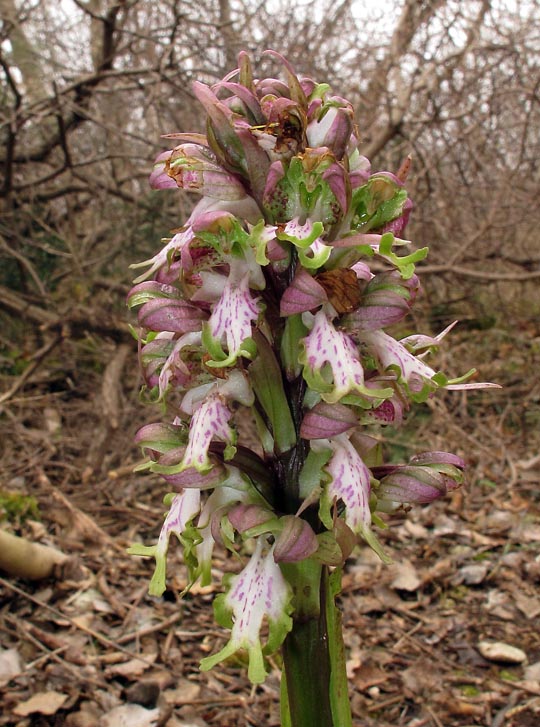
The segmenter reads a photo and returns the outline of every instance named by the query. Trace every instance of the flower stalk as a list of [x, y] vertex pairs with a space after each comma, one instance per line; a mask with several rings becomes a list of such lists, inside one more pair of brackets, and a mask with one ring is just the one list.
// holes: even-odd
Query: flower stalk
[[[132, 267], [143, 269], [127, 299], [129, 306], [137, 309], [139, 352], [146, 396], [170, 412], [169, 421], [143, 426], [136, 437], [147, 459], [141, 468], [162, 475], [168, 489], [164, 522], [156, 545], [134, 544], [131, 553], [155, 558], [156, 567], [149, 591], [159, 597], [166, 588], [166, 558], [172, 535], [181, 543], [189, 587], [199, 579], [205, 586], [212, 581], [212, 553], [216, 544], [240, 556], [252, 552], [239, 573], [225, 575], [213, 608], [219, 624], [230, 630], [230, 640], [200, 662], [208, 670], [239, 652], [247, 654], [249, 679], [257, 685], [267, 677], [267, 655], [283, 650], [282, 717], [283, 727], [347, 727], [351, 722], [340, 615], [335, 600], [340, 591], [341, 567], [359, 543], [371, 547], [385, 563], [390, 560], [375, 534], [382, 515], [408, 503], [425, 504], [461, 485], [464, 461], [446, 452], [425, 452], [400, 465], [384, 464], [380, 433], [385, 426], [400, 426], [412, 404], [425, 401], [440, 389], [467, 389], [494, 386], [470, 382], [473, 371], [453, 380], [424, 360], [446, 335], [395, 337], [392, 327], [404, 320], [421, 290], [414, 266], [426, 256], [427, 248], [413, 250], [403, 235], [412, 207], [402, 173], [372, 172], [369, 161], [358, 153], [358, 136], [352, 105], [324, 85], [297, 75], [286, 60], [270, 50], [267, 55], [282, 66], [282, 78], [255, 78], [248, 55], [240, 53], [238, 68], [212, 87], [196, 82], [193, 91], [207, 113], [206, 133], [170, 134], [179, 145], [158, 155], [149, 181], [154, 189], [196, 191], [202, 196], [191, 215], [153, 257]], [[257, 442], [242, 440], [238, 433], [238, 418], [251, 419]]]

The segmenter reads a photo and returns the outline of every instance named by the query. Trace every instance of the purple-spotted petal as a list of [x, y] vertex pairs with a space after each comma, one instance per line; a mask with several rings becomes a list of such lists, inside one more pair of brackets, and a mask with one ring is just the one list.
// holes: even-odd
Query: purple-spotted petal
[[211, 442], [218, 441], [233, 445], [236, 438], [234, 430], [230, 427], [229, 422], [232, 414], [228, 407], [218, 395], [208, 397], [195, 412], [191, 420], [190, 425], [188, 442], [182, 462], [182, 469], [193, 468], [202, 474], [212, 466], [208, 457], [208, 450]]
[[403, 381], [409, 382], [413, 376], [419, 377], [423, 380], [431, 381], [436, 372], [421, 360], [412, 354], [398, 341], [391, 336], [379, 330], [380, 331], [367, 331], [362, 333], [362, 339], [378, 360], [383, 371], [391, 367], [397, 367], [399, 371], [400, 377]]
[[240, 649], [247, 649], [249, 659], [248, 676], [253, 683], [262, 683], [266, 675], [260, 634], [264, 619], [268, 619], [269, 631], [267, 647], [271, 651], [279, 647], [292, 625], [292, 621], [289, 615], [292, 594], [291, 589], [281, 572], [279, 565], [275, 562], [272, 549], [263, 554], [264, 538], [260, 536], [256, 543], [255, 550], [248, 563], [242, 571], [231, 579], [229, 590], [217, 597], [214, 603], [215, 611], [219, 621], [224, 623], [232, 621], [231, 639], [221, 651], [201, 661], [201, 670], [208, 670], [218, 663], [231, 656]]
[[257, 320], [260, 312], [257, 302], [251, 295], [249, 287], [249, 274], [246, 274], [238, 283], [234, 283], [230, 278], [225, 286], [222, 297], [216, 305], [210, 318], [209, 325], [212, 337], [220, 342], [226, 344], [228, 355], [225, 361], [220, 361], [219, 366], [229, 366], [233, 364], [241, 353], [243, 343], [252, 336], [252, 322]]
[[315, 241], [319, 239], [324, 230], [322, 223], [317, 221], [315, 222], [308, 218], [304, 222], [300, 222], [299, 218], [297, 216], [291, 220], [283, 227], [282, 231], [278, 233], [278, 239], [286, 240], [293, 243], [297, 247], [301, 249], [309, 248]]
[[156, 546], [144, 546], [137, 544], [130, 547], [128, 552], [135, 555], [153, 556], [156, 562], [155, 569], [149, 588], [149, 594], [160, 597], [166, 588], [166, 562], [170, 536], [174, 533], [179, 539], [190, 522], [200, 512], [200, 490], [194, 489], [192, 490], [183, 490], [172, 498], [169, 511], [166, 516]]
[[392, 391], [387, 389], [379, 390], [371, 390], [366, 387], [364, 381], [364, 372], [357, 347], [349, 336], [337, 330], [324, 312], [320, 311], [315, 315], [312, 329], [308, 336], [303, 339], [299, 360], [303, 367], [303, 375], [311, 389], [318, 391], [326, 402], [335, 403], [352, 391], [367, 399], [385, 398], [392, 395]]
[[[369, 503], [371, 488], [371, 473], [346, 435], [340, 435], [329, 440], [329, 444], [333, 452], [332, 457], [326, 465], [325, 470], [330, 477], [330, 481], [325, 487], [324, 497], [329, 504], [340, 499], [346, 506], [345, 521], [352, 531], [360, 535], [371, 526], [371, 514]], [[323, 521], [327, 527], [332, 527], [326, 515]]]
[[371, 473], [347, 434], [343, 434], [320, 443], [320, 448], [329, 447], [332, 451], [332, 456], [324, 468], [329, 480], [325, 485], [320, 500], [319, 516], [327, 529], [332, 530], [335, 513], [334, 505], [340, 500], [345, 506], [344, 521], [354, 534], [360, 535], [385, 563], [389, 560], [371, 529], [371, 514], [370, 505], [371, 483]]

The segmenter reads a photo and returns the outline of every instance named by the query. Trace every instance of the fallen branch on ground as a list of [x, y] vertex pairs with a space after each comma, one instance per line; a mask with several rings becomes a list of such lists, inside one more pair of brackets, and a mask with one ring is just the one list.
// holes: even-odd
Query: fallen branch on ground
[[0, 530], [0, 568], [10, 575], [33, 580], [39, 580], [47, 578], [53, 575], [55, 567], [63, 564], [68, 560], [68, 556], [55, 548], [38, 543], [34, 543], [24, 538]]

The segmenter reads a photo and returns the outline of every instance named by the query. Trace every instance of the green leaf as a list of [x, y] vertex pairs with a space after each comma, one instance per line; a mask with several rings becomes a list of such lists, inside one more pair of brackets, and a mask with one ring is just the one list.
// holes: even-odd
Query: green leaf
[[258, 351], [258, 355], [248, 368], [251, 383], [256, 396], [270, 422], [277, 452], [282, 453], [291, 449], [296, 443], [297, 439], [294, 424], [286, 395], [284, 390], [281, 370], [273, 350], [265, 337], [261, 333], [256, 333], [255, 338]]
[[307, 328], [303, 323], [301, 314], [295, 314], [287, 317], [284, 332], [281, 341], [280, 354], [287, 378], [291, 381], [300, 375], [302, 367], [298, 359], [298, 355], [300, 342], [309, 332]]
[[327, 579], [326, 590], [326, 619], [328, 631], [328, 639], [330, 662], [330, 696], [332, 715], [335, 725], [341, 727], [352, 727], [352, 720], [348, 690], [348, 683], [346, 669], [346, 658], [343, 634], [341, 614], [335, 603], [335, 599], [341, 591], [341, 584], [342, 572], [338, 567]]
[[317, 451], [310, 450], [307, 456], [299, 476], [299, 494], [301, 499], [308, 498], [313, 490], [320, 485], [323, 479], [328, 480], [328, 475], [322, 470], [332, 456], [332, 450], [329, 448], [321, 449]]

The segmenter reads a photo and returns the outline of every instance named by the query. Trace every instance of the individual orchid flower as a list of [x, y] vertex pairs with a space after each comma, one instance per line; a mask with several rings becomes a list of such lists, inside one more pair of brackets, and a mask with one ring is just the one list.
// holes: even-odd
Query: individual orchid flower
[[[201, 586], [211, 585], [212, 580], [211, 575], [212, 557], [215, 544], [221, 540], [220, 516], [225, 516], [225, 511], [231, 506], [237, 503], [255, 501], [259, 499], [256, 492], [237, 487], [221, 485], [212, 492], [207, 499], [202, 509], [195, 529], [196, 539], [193, 552], [196, 562], [196, 567], [192, 576], [193, 581], [200, 576]], [[232, 484], [231, 480], [227, 481]]]
[[[334, 96], [315, 100], [310, 106], [310, 116], [312, 120], [309, 122], [306, 130], [308, 146], [312, 148], [319, 147], [326, 147], [332, 150], [338, 160], [342, 159], [346, 151], [354, 126], [354, 113], [352, 105], [347, 100]], [[316, 105], [317, 109], [316, 115], [313, 111]]]
[[199, 229], [202, 221], [206, 224], [208, 218], [207, 213], [218, 212], [227, 212], [248, 223], [257, 224], [260, 220], [260, 210], [254, 199], [246, 194], [241, 199], [225, 200], [203, 197], [195, 207], [183, 228], [170, 239], [166, 241], [165, 246], [152, 258], [130, 266], [134, 269], [145, 267], [146, 271], [135, 279], [134, 283], [139, 283], [154, 275], [163, 268], [170, 267], [172, 260], [184, 254], [195, 237], [195, 233], [192, 224], [199, 222]]
[[234, 452], [234, 445], [236, 441], [236, 434], [229, 424], [231, 413], [230, 409], [223, 401], [219, 395], [214, 395], [208, 397], [195, 412], [191, 420], [187, 446], [179, 468], [179, 472], [192, 467], [199, 472], [204, 473], [212, 466], [208, 456], [208, 451], [212, 441], [226, 442], [227, 446], [225, 458], [230, 458]]
[[154, 169], [149, 179], [149, 183], [152, 189], [158, 189], [175, 188], [177, 185], [174, 179], [171, 178], [167, 172], [167, 165], [166, 163], [170, 158], [172, 151], [168, 150], [161, 153], [157, 156], [154, 162]]
[[166, 589], [166, 561], [170, 538], [174, 534], [180, 540], [190, 521], [199, 513], [201, 498], [200, 489], [188, 489], [166, 498], [166, 503], [170, 506], [160, 533], [157, 544], [153, 546], [145, 546], [138, 544], [132, 545], [127, 552], [136, 555], [151, 556], [155, 558], [156, 564], [149, 588], [149, 594], [160, 597]]
[[[350, 208], [350, 224], [352, 229], [362, 232], [381, 229], [388, 223], [399, 218], [404, 214], [404, 206], [409, 198], [402, 182], [393, 175], [386, 172], [380, 172], [370, 176], [367, 182], [353, 191]], [[404, 223], [400, 226], [404, 228]]]
[[[265, 650], [270, 653], [275, 650], [275, 645], [280, 644], [291, 627], [291, 607], [292, 590], [274, 559], [273, 547], [265, 552], [263, 536], [256, 540], [255, 550], [243, 571], [229, 580], [227, 592], [217, 597], [214, 602], [214, 607], [216, 618], [220, 624], [231, 628], [231, 637], [227, 644], [217, 653], [205, 658], [201, 661], [201, 669], [206, 671], [243, 648], [247, 651], [249, 660], [248, 676], [254, 684], [263, 682], [266, 675], [263, 654]], [[261, 643], [261, 629], [265, 617], [268, 622], [268, 637], [264, 649]]]
[[466, 373], [465, 376], [457, 379], [449, 380], [442, 374], [437, 372], [426, 364], [418, 356], [412, 355], [404, 345], [385, 332], [379, 331], [366, 331], [361, 334], [362, 340], [377, 359], [382, 369], [396, 371], [399, 383], [405, 385], [413, 401], [424, 401], [431, 392], [440, 387], [456, 390], [463, 389], [497, 388], [497, 384], [485, 383], [464, 383], [464, 379], [468, 378], [475, 373], [474, 369]]
[[327, 447], [331, 449], [332, 454], [324, 469], [330, 480], [324, 486], [320, 501], [320, 516], [327, 529], [331, 528], [333, 519], [332, 508], [340, 501], [344, 504], [345, 508], [344, 520], [352, 532], [362, 536], [366, 541], [384, 561], [389, 561], [387, 557], [371, 529], [372, 520], [370, 502], [372, 474], [356, 449], [346, 434], [341, 434], [327, 440], [321, 440], [315, 445], [318, 449]]
[[350, 313], [342, 318], [341, 323], [346, 330], [353, 331], [379, 330], [400, 322], [409, 312], [415, 300], [419, 290], [419, 281], [417, 276], [413, 274], [410, 278], [404, 280], [396, 269], [375, 275], [368, 283], [364, 290], [358, 307]]
[[[252, 343], [252, 323], [258, 319], [260, 312], [257, 302], [251, 295], [249, 287], [249, 278], [248, 273], [238, 280], [231, 274], [225, 286], [222, 296], [213, 311], [203, 334], [204, 341], [212, 357], [207, 363], [208, 366], [228, 367], [234, 364], [239, 356], [245, 356], [250, 358], [255, 354]], [[223, 352], [222, 345], [225, 341], [227, 353]]]
[[274, 162], [270, 167], [263, 197], [263, 206], [266, 213], [272, 221], [285, 223], [296, 218], [300, 219], [307, 217], [319, 221], [326, 230], [339, 223], [347, 208], [350, 191], [344, 168], [338, 163], [329, 149], [308, 149], [302, 156], [293, 157], [286, 167], [282, 161]]
[[358, 350], [352, 339], [344, 333], [336, 329], [323, 310], [314, 315], [311, 331], [303, 340], [299, 360], [303, 367], [303, 375], [309, 387], [318, 392], [325, 401], [331, 403], [337, 402], [348, 394], [353, 392], [366, 402], [366, 407], [372, 406], [374, 400], [383, 399], [391, 395], [392, 391], [387, 389], [375, 390], [366, 387], [364, 373]]
[[163, 399], [170, 386], [173, 385], [179, 389], [187, 389], [196, 376], [200, 371], [200, 362], [195, 363], [190, 357], [190, 353], [200, 347], [201, 338], [201, 334], [197, 332], [195, 333], [188, 333], [181, 336], [173, 342], [168, 355], [161, 368], [157, 382], [159, 394], [159, 399]]

